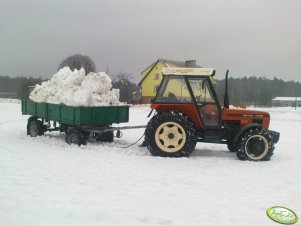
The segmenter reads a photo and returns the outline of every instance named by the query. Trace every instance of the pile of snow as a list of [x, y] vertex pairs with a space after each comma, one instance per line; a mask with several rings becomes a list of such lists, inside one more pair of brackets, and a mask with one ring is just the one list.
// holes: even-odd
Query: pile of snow
[[42, 102], [58, 104], [62, 104], [70, 106], [97, 106], [118, 105], [122, 104], [119, 100], [119, 89], [112, 89], [111, 78], [104, 72], [94, 73], [90, 73], [86, 76], [84, 69], [72, 71], [69, 67], [64, 67], [57, 72], [50, 80], [44, 82], [40, 85], [37, 84], [34, 89], [30, 94], [29, 99], [36, 102]]

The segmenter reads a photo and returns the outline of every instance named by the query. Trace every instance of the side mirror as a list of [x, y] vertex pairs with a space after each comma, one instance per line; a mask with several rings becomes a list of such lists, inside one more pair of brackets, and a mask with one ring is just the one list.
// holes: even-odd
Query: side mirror
[[202, 90], [206, 89], [205, 88], [205, 84], [203, 80], [202, 82]]

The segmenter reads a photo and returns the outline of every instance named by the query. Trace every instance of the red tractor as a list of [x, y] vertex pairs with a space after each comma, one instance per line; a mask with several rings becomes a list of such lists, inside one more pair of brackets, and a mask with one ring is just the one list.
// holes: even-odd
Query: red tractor
[[212, 68], [162, 68], [163, 77], [156, 96], [150, 107], [157, 112], [148, 123], [145, 132], [145, 144], [153, 156], [174, 157], [188, 157], [194, 150], [197, 142], [218, 143], [224, 143], [228, 145], [228, 149], [232, 152], [235, 152], [239, 160], [268, 161], [273, 154], [274, 144], [278, 142], [280, 134], [277, 132], [269, 130], [270, 115], [266, 112], [258, 111], [235, 109], [229, 109], [229, 103], [227, 91], [228, 70], [226, 74], [226, 87], [223, 107], [219, 102], [211, 78], [215, 72]]

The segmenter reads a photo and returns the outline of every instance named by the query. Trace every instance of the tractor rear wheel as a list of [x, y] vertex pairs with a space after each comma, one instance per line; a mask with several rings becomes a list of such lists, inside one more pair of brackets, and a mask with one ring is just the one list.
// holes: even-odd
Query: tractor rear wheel
[[259, 161], [269, 161], [273, 153], [274, 148], [274, 144], [267, 131], [261, 128], [255, 128], [249, 130], [242, 135], [239, 140], [236, 152], [238, 159], [242, 160]]
[[156, 156], [169, 157], [187, 157], [191, 154], [195, 147], [197, 142], [197, 136], [196, 129], [194, 125], [189, 119], [188, 117], [178, 112], [163, 112], [159, 113], [152, 118], [147, 125], [145, 132], [145, 142], [147, 147], [152, 155]]
[[235, 140], [229, 140], [227, 143], [228, 150], [231, 152], [236, 152], [237, 148], [237, 146], [235, 142], [233, 141]]

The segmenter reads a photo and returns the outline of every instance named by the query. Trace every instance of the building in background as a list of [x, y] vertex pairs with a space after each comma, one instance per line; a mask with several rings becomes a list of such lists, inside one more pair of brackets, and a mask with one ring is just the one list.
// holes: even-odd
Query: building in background
[[301, 97], [277, 97], [273, 99], [272, 100], [272, 106], [279, 107], [301, 107]]
[[164, 59], [159, 59], [156, 61], [140, 73], [143, 77], [139, 84], [141, 87], [141, 104], [150, 103], [151, 101], [155, 96], [161, 82], [162, 78], [162, 68], [165, 67], [180, 67], [197, 68], [201, 68], [200, 66], [196, 64], [196, 60], [188, 60], [183, 62], [181, 61], [176, 61]]

